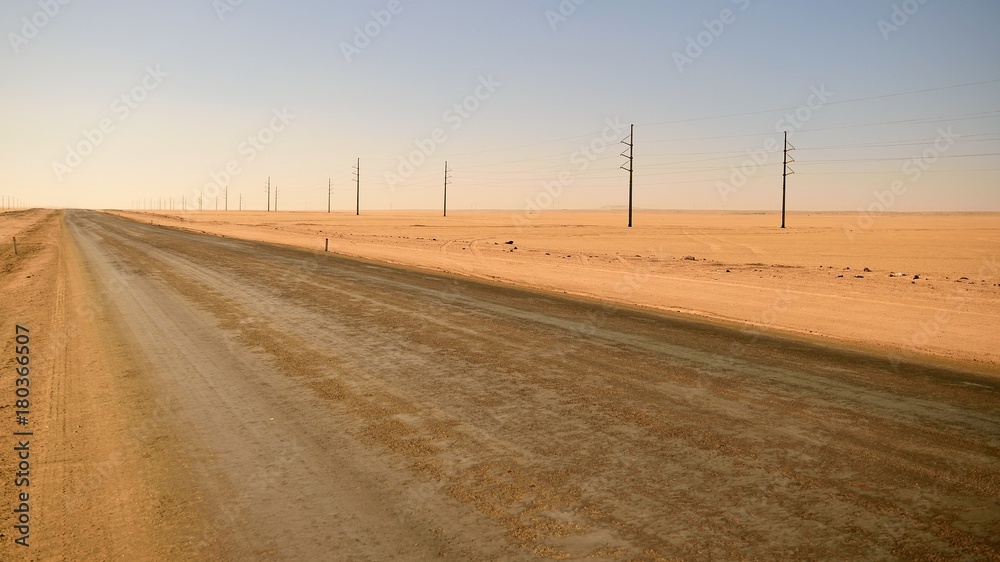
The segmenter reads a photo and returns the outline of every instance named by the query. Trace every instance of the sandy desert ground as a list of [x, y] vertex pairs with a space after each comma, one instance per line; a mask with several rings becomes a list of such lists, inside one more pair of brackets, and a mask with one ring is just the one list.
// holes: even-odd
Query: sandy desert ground
[[[750, 330], [693, 316], [613, 304], [510, 286], [515, 279], [471, 281], [455, 275], [164, 227], [95, 212], [33, 210], [0, 215], [0, 236], [18, 236], [19, 254], [0, 244], [3, 364], [14, 367], [14, 325], [31, 328], [31, 412], [26, 427], [14, 424], [13, 377], [1, 379], [0, 430], [7, 435], [0, 461], [0, 560], [223, 560], [384, 559], [511, 560], [584, 558], [600, 560], [999, 559], [996, 525], [1000, 524], [1000, 381], [988, 362], [959, 361], [968, 371], [908, 356], [897, 360], [778, 331]], [[527, 233], [477, 241], [452, 233], [451, 243], [412, 224], [396, 235], [403, 243], [355, 241], [353, 248], [436, 257], [435, 267], [506, 267], [515, 273], [556, 254], [531, 247]], [[12, 431], [31, 430], [31, 550], [14, 545], [15, 470]], [[711, 288], [722, 267], [654, 253], [665, 281], [690, 278]], [[626, 279], [594, 251], [558, 261], [548, 279], [565, 272]], [[789, 257], [778, 270], [810, 275]], [[293, 225], [266, 228], [287, 242]], [[760, 252], [774, 236], [766, 232], [752, 246]], [[645, 263], [621, 255], [620, 267]], [[349, 246], [347, 231], [330, 241]], [[693, 247], [704, 240], [675, 234]]]
[[139, 220], [221, 235], [322, 250], [327, 237], [333, 252], [665, 310], [682, 312], [873, 347], [893, 356], [931, 355], [995, 371], [1000, 364], [1000, 314], [1000, 213], [885, 214], [874, 218], [851, 213], [791, 213], [784, 231], [775, 213], [743, 213], [644, 211], [636, 214], [636, 228], [627, 230], [623, 212], [451, 212], [447, 218], [431, 212], [364, 212], [360, 215], [294, 212], [167, 212], [121, 213]]

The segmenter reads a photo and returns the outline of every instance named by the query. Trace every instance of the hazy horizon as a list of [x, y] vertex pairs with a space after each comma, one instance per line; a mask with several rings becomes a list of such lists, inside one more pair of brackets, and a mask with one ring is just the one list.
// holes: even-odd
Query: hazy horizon
[[265, 210], [268, 177], [280, 210], [327, 210], [328, 180], [332, 180], [334, 210], [354, 210], [356, 193], [352, 167], [361, 159], [361, 210], [433, 210], [441, 207], [445, 160], [452, 171], [448, 191], [450, 210], [583, 210], [625, 206], [629, 184], [619, 142], [635, 123], [635, 206], [644, 210], [774, 211], [781, 207], [782, 133], [789, 130], [795, 174], [788, 177], [788, 210], [809, 212], [873, 210], [877, 212], [1000, 211], [1000, 38], [994, 32], [1000, 5], [968, 0], [948, 4], [914, 0], [875, 3], [852, 0], [833, 5], [727, 0], [676, 6], [652, 2], [617, 4], [582, 0], [433, 5], [387, 0], [333, 6], [314, 1], [290, 5], [263, 1], [195, 0], [149, 5], [113, 0], [95, 5], [62, 0], [15, 0], [0, 7], [7, 44], [0, 58], [8, 82], [0, 111], [10, 133], [1, 141], [7, 178], [0, 194], [29, 206], [120, 209], [162, 206], [214, 209], [218, 189], [228, 185], [231, 210], [241, 195], [248, 210]]

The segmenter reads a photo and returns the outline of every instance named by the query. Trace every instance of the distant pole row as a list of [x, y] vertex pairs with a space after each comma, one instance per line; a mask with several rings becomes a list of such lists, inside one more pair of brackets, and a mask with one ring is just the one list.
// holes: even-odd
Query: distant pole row
[[[620, 142], [627, 148], [620, 155], [627, 160], [620, 168], [628, 173], [627, 222], [628, 229], [633, 227], [634, 160], [635, 142], [635, 126], [633, 123], [630, 127], [630, 134]], [[787, 177], [795, 173], [790, 167], [795, 161], [789, 153], [796, 149], [788, 140], [788, 132], [784, 131], [781, 216], [781, 228], [786, 229], [787, 187]], [[356, 186], [356, 216], [360, 216], [361, 160], [359, 157], [354, 165], [352, 178]], [[166, 208], [164, 199], [148, 200], [133, 201], [133, 208], [150, 210]], [[444, 166], [443, 217], [447, 217], [448, 201], [448, 189], [451, 171], [446, 160]], [[20, 208], [20, 202], [5, 195], [0, 203], [3, 209]], [[267, 212], [272, 211], [272, 180], [268, 176], [265, 188], [267, 195]], [[332, 214], [332, 178], [328, 178], [327, 212]], [[278, 211], [278, 189], [276, 184], [273, 189], [273, 210]], [[224, 210], [228, 211], [228, 186], [223, 190]], [[198, 209], [203, 210], [202, 196], [198, 197]], [[239, 210], [243, 211], [243, 198], [241, 193], [240, 197]], [[186, 199], [182, 198], [181, 208], [186, 210]], [[173, 209], [172, 197], [169, 201], [169, 208]], [[216, 198], [215, 207], [218, 211], [218, 198]]]
[[23, 209], [25, 206], [23, 202], [19, 199], [15, 197], [11, 196], [0, 196], [0, 209], [5, 210]]

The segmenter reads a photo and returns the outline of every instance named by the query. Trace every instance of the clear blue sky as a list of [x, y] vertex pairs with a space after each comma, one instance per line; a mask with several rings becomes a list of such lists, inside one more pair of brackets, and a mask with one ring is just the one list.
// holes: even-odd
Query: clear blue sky
[[[354, 208], [353, 164], [361, 157], [363, 208], [438, 208], [445, 159], [454, 171], [449, 195], [453, 208], [595, 208], [624, 205], [627, 185], [620, 145], [602, 146], [607, 122], [636, 123], [636, 205], [649, 208], [774, 209], [780, 205], [780, 130], [791, 129], [796, 174], [790, 178], [790, 206], [802, 209], [854, 210], [872, 205], [876, 192], [898, 187], [890, 210], [1000, 210], [1000, 3], [991, 0], [811, 2], [744, 0], [693, 2], [522, 1], [476, 2], [402, 0], [385, 26], [373, 14], [397, 5], [386, 0], [344, 3], [214, 0], [159, 1], [7, 0], [0, 7], [3, 136], [0, 141], [5, 180], [0, 192], [32, 205], [119, 208], [153, 200], [193, 205], [202, 192], [204, 208], [214, 208], [213, 175], [233, 163], [239, 172], [215, 177], [230, 189], [231, 208], [242, 194], [246, 208], [265, 208], [267, 177], [278, 187], [280, 209], [326, 209], [327, 178], [333, 178], [335, 209]], [[777, 125], [783, 115], [813, 100], [815, 106], [804, 123]], [[766, 149], [761, 166], [733, 179], [751, 151]], [[825, 105], [809, 95], [821, 87], [830, 94]], [[422, 139], [430, 156], [410, 157]], [[473, 110], [447, 113], [463, 100]], [[926, 165], [907, 161], [928, 151]], [[593, 155], [583, 156], [579, 148], [593, 143]], [[356, 38], [366, 25], [376, 36]], [[615, 143], [628, 132], [611, 130]], [[23, 18], [45, 24], [35, 30]]]

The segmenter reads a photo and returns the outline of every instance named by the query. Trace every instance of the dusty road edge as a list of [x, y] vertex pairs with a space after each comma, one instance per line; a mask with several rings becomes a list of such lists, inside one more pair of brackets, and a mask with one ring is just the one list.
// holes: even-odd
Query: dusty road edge
[[[31, 413], [29, 420], [31, 458], [29, 547], [16, 545], [11, 534], [14, 524], [12, 503], [22, 490], [14, 488], [11, 434], [14, 426], [13, 379], [5, 376], [0, 403], [0, 431], [6, 434], [0, 468], [0, 503], [4, 514], [0, 531], [0, 560], [168, 559], [187, 556], [213, 542], [214, 536], [195, 542], [200, 535], [196, 525], [202, 509], [194, 498], [196, 491], [178, 467], [184, 454], [173, 437], [175, 429], [167, 426], [143, 382], [142, 372], [118, 337], [106, 305], [107, 289], [101, 290], [91, 280], [75, 242], [64, 221], [65, 211], [37, 211], [39, 218], [19, 235], [25, 243], [10, 271], [4, 273], [0, 301], [4, 312], [3, 363], [12, 368], [15, 324], [26, 325], [31, 331]], [[188, 499], [179, 491], [187, 487], [193, 496]]]

